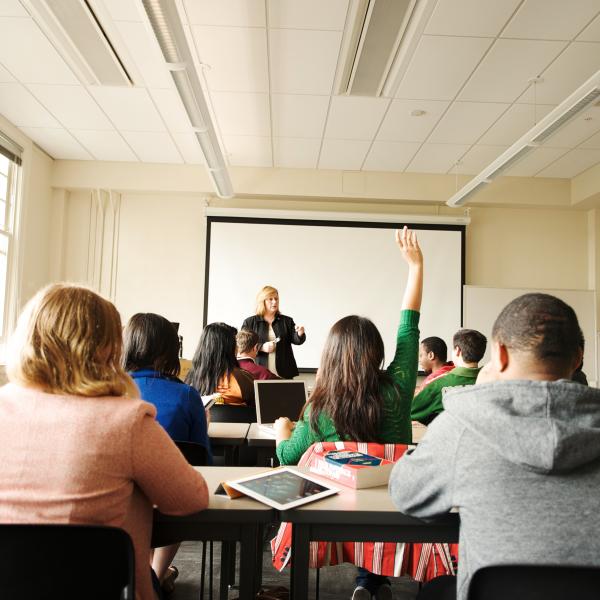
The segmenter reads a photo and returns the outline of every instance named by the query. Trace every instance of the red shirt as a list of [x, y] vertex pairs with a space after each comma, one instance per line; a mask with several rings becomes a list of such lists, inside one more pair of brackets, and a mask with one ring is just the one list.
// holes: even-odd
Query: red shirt
[[454, 364], [451, 361], [446, 363], [439, 369], [429, 374], [418, 388], [415, 389], [415, 395], [422, 391], [428, 384], [437, 379], [447, 374], [447, 373], [455, 368]]
[[255, 363], [253, 359], [249, 357], [244, 357], [242, 358], [238, 358], [238, 362], [240, 367], [248, 372], [253, 375], [254, 379], [258, 380], [262, 380], [279, 379], [279, 377], [264, 367]]

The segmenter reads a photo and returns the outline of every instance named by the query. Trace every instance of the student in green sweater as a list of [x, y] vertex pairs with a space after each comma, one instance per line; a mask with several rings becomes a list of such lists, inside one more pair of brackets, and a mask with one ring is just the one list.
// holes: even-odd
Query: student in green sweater
[[[275, 423], [277, 455], [282, 465], [296, 464], [307, 449], [315, 442], [348, 440], [387, 443], [412, 443], [410, 407], [416, 381], [419, 334], [418, 325], [422, 294], [423, 260], [415, 232], [405, 229], [396, 232], [396, 239], [401, 255], [408, 265], [408, 279], [402, 302], [395, 355], [387, 369], [383, 372], [384, 346], [380, 333], [370, 320], [359, 316], [348, 316], [335, 323], [329, 333], [323, 350], [315, 388], [296, 426], [288, 418], [280, 418]], [[390, 583], [387, 578], [360, 569], [353, 600], [371, 600], [372, 595], [378, 600], [392, 599]]]
[[480, 369], [478, 365], [485, 353], [487, 340], [485, 336], [476, 330], [466, 329], [461, 329], [453, 336], [453, 348], [452, 359], [456, 367], [443, 376], [433, 381], [414, 397], [411, 410], [411, 419], [427, 425], [439, 414], [443, 411], [442, 394], [443, 388], [475, 384]]

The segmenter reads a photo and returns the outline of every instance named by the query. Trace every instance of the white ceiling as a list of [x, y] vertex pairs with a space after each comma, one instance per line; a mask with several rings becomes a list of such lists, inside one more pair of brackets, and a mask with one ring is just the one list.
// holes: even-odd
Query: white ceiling
[[[438, 0], [393, 98], [347, 97], [332, 93], [351, 0], [178, 0], [196, 54], [225, 154], [230, 165], [433, 173], [477, 173], [600, 68], [600, 0]], [[84, 86], [18, 0], [0, 0], [0, 112], [55, 158], [203, 164], [202, 154], [139, 0], [90, 0], [136, 86], [132, 88]], [[512, 167], [510, 175], [570, 178], [600, 162], [600, 107], [592, 107], [554, 135], [543, 146]], [[529, 81], [538, 75], [543, 80], [534, 87]], [[412, 111], [424, 111], [423, 116], [411, 116]]]

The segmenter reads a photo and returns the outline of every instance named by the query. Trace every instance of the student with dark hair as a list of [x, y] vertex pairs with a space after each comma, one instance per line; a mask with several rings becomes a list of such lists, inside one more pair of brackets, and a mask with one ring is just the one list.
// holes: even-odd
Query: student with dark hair
[[[295, 426], [286, 418], [279, 418], [275, 423], [277, 455], [281, 464], [296, 464], [307, 449], [315, 442], [348, 440], [366, 442], [393, 443], [412, 443], [410, 404], [416, 380], [419, 332], [418, 325], [422, 294], [423, 260], [416, 235], [405, 228], [396, 232], [396, 240], [402, 256], [409, 268], [408, 279], [402, 302], [395, 355], [388, 368], [383, 372], [384, 346], [380, 333], [370, 320], [359, 316], [348, 316], [335, 323], [329, 333], [323, 350], [315, 387], [301, 418]], [[370, 600], [373, 595], [379, 600], [391, 599], [392, 593], [388, 578], [360, 569], [353, 600]]]
[[453, 361], [447, 361], [447, 346], [443, 339], [433, 336], [422, 340], [419, 347], [419, 363], [427, 376], [420, 385], [415, 390], [415, 395], [421, 392], [425, 387], [438, 378], [443, 376], [454, 368]]
[[[178, 379], [180, 369], [179, 356], [179, 340], [176, 330], [168, 320], [158, 314], [150, 313], [139, 313], [132, 316], [124, 329], [124, 344], [123, 363], [140, 391], [141, 398], [157, 407], [156, 419], [173, 440], [195, 442], [207, 448], [209, 462], [212, 462], [205, 410], [198, 392], [192, 387]], [[176, 567], [170, 565], [180, 545], [176, 545], [155, 549], [152, 566], [164, 590], [168, 592], [173, 589], [174, 581], [178, 574]]]
[[443, 388], [475, 384], [480, 369], [478, 364], [485, 354], [487, 340], [485, 336], [476, 330], [466, 329], [461, 329], [453, 336], [453, 361], [455, 368], [431, 383], [414, 397], [411, 409], [411, 419], [427, 425], [443, 411], [442, 396]]
[[242, 329], [236, 334], [237, 356], [238, 362], [241, 368], [247, 371], [257, 380], [262, 380], [281, 379], [265, 367], [257, 363], [257, 357], [260, 346], [258, 334], [254, 331], [246, 329]]
[[[600, 485], [600, 390], [572, 384], [570, 380], [581, 359], [581, 333], [574, 310], [558, 298], [538, 293], [520, 296], [503, 309], [493, 326], [490, 362], [481, 370], [476, 387], [447, 390], [444, 400], [445, 410], [430, 427], [415, 451], [397, 462], [390, 480], [390, 492], [394, 503], [402, 513], [422, 518], [435, 517], [457, 507], [461, 515], [458, 578], [443, 580], [424, 588], [420, 598], [467, 598], [470, 580], [477, 570], [490, 565], [512, 564], [600, 566], [600, 537], [590, 532], [598, 522], [598, 501], [596, 491]], [[440, 595], [434, 595], [433, 585], [441, 587]]]

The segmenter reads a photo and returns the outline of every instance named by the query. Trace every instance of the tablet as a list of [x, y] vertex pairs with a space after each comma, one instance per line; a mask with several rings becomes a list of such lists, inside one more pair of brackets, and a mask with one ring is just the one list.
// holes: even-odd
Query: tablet
[[279, 510], [286, 510], [338, 493], [338, 488], [323, 483], [305, 474], [288, 468], [283, 467], [268, 472], [232, 481], [227, 481], [228, 485], [246, 495], [262, 502]]
[[214, 394], [207, 395], [205, 396], [201, 396], [202, 401], [205, 409], [206, 410], [210, 409], [215, 403], [220, 396], [222, 394], [218, 393], [214, 393]]

